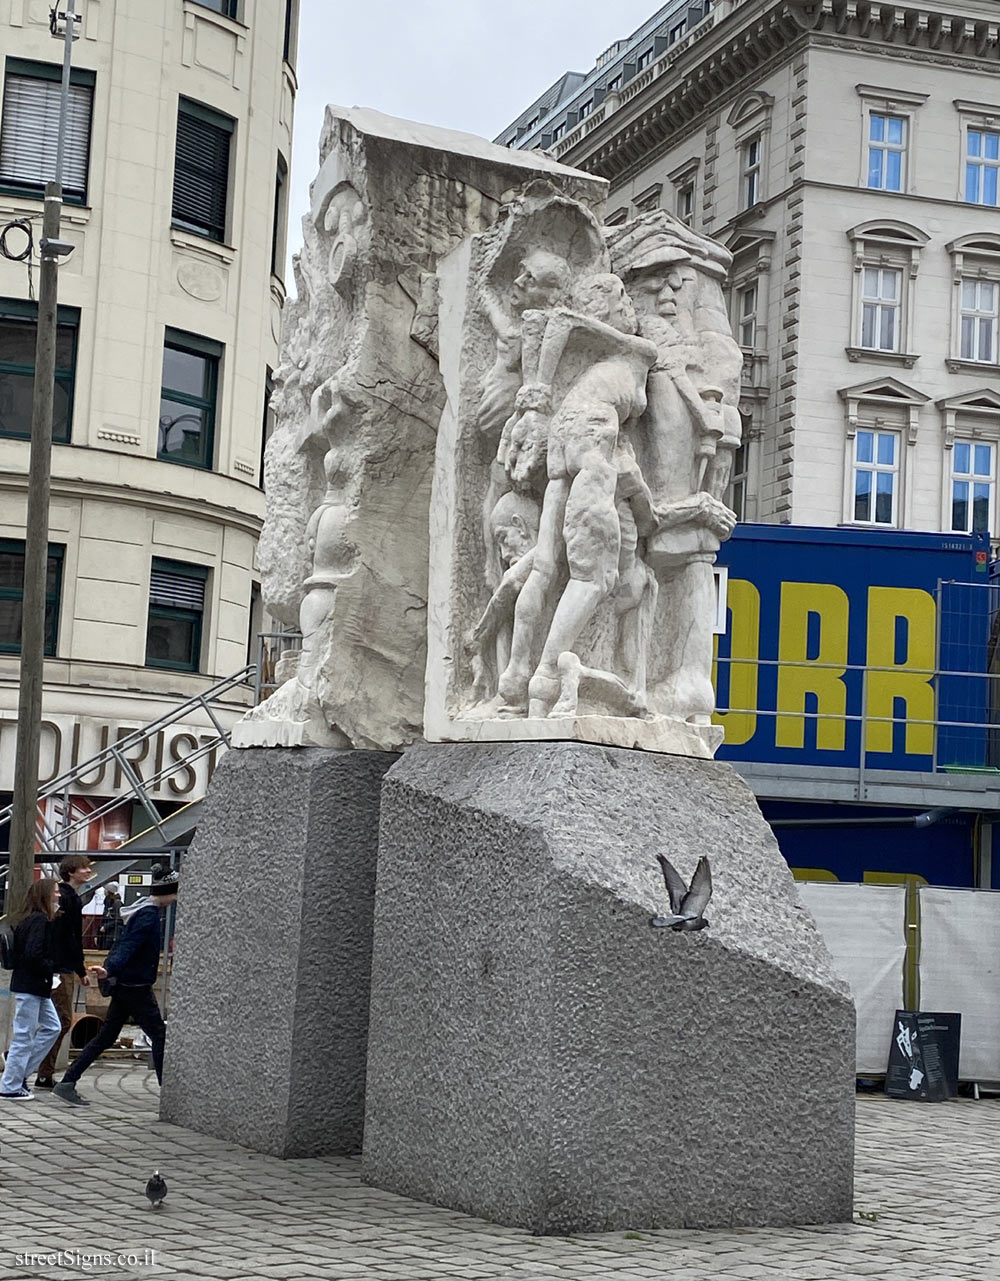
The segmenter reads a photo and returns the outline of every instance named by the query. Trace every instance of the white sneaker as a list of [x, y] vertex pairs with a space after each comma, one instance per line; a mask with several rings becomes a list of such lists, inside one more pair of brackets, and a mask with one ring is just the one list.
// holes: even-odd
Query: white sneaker
[[34, 1094], [31, 1090], [21, 1087], [15, 1091], [8, 1093], [0, 1093], [0, 1099], [15, 1101], [30, 1101], [36, 1099]]

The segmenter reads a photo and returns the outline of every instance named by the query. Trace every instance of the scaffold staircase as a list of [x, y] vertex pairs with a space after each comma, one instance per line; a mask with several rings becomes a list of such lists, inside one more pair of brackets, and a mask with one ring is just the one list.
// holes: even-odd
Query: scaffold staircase
[[[38, 800], [40, 804], [37, 831], [41, 861], [60, 856], [72, 848], [72, 837], [129, 799], [139, 802], [151, 826], [119, 846], [124, 861], [101, 866], [102, 880], [111, 879], [141, 855], [183, 843], [183, 839], [196, 825], [200, 800], [187, 804], [171, 815], [162, 816], [152, 796], [173, 775], [230, 742], [230, 734], [221, 723], [211, 703], [240, 686], [253, 683], [257, 668], [251, 663], [200, 694], [171, 709], [168, 713], [128, 734], [39, 789]], [[133, 761], [138, 750], [159, 732], [201, 710], [215, 730], [188, 753], [145, 778]], [[117, 794], [76, 820], [72, 818], [70, 800], [74, 787], [110, 765], [129, 786], [129, 791]], [[61, 823], [52, 826], [41, 811], [41, 802], [54, 798], [63, 798]], [[0, 828], [10, 822], [13, 805], [0, 810]], [[0, 870], [0, 886], [6, 882], [7, 868]]]

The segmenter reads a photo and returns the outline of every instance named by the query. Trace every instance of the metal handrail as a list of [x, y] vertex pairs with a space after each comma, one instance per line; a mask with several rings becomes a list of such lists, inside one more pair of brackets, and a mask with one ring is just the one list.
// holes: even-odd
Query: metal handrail
[[[222, 726], [208, 702], [253, 679], [256, 671], [256, 664], [249, 664], [232, 675], [218, 682], [208, 690], [187, 700], [159, 718], [121, 738], [89, 759], [77, 765], [40, 788], [38, 794], [39, 802], [65, 792], [72, 783], [84, 781], [86, 775], [112, 763], [117, 765], [146, 808], [145, 787], [157, 784], [216, 746], [220, 740], [229, 741], [229, 733]], [[123, 754], [139, 745], [163, 729], [199, 709], [207, 714], [218, 734], [217, 738], [176, 761], [143, 784], [135, 775]], [[0, 826], [8, 821], [13, 811], [13, 804], [0, 811]], [[87, 814], [87, 823], [108, 810], [106, 805], [101, 811]], [[114, 797], [112, 807], [121, 803], [122, 796]], [[74, 829], [61, 829], [61, 836]]]
[[[38, 793], [39, 802], [61, 795], [64, 801], [64, 814], [57, 831], [53, 830], [40, 807], [36, 817], [36, 830], [41, 829], [41, 842], [44, 852], [67, 851], [72, 836], [120, 806], [124, 798], [131, 794], [143, 808], [152, 826], [162, 833], [164, 820], [149, 793], [178, 771], [218, 749], [221, 742], [229, 746], [230, 736], [208, 701], [251, 681], [256, 675], [256, 665], [248, 664], [236, 673], [218, 682], [208, 690], [192, 697], [157, 719], [119, 739], [90, 758], [46, 784]], [[215, 730], [214, 736], [199, 744], [184, 756], [165, 765], [145, 780], [125, 754], [145, 742], [165, 728], [199, 709], [205, 713]], [[120, 777], [128, 784], [129, 792], [116, 794], [74, 821], [70, 821], [70, 787], [98, 769], [102, 772], [112, 761]], [[12, 805], [0, 811], [0, 825], [8, 821], [14, 809]]]

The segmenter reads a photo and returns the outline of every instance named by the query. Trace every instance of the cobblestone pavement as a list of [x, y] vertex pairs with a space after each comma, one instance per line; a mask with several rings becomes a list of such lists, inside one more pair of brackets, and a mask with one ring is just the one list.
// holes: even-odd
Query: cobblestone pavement
[[[859, 1096], [854, 1223], [796, 1229], [627, 1232], [566, 1238], [538, 1237], [364, 1187], [357, 1159], [321, 1159], [281, 1161], [159, 1122], [156, 1079], [141, 1067], [98, 1066], [85, 1076], [82, 1091], [94, 1101], [90, 1108], [70, 1108], [48, 1095], [26, 1104], [0, 1104], [0, 1279], [34, 1279], [158, 1277], [288, 1281], [293, 1277], [345, 1281], [604, 1281], [741, 1281], [752, 1278], [812, 1281], [881, 1277], [896, 1281], [997, 1281], [1000, 1277], [1000, 1099], [924, 1105]], [[171, 1185], [163, 1210], [151, 1212], [142, 1191], [155, 1163]]]

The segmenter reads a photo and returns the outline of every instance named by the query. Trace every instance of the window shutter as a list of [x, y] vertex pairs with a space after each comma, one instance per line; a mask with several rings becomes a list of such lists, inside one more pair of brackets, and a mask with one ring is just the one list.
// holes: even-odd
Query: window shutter
[[172, 217], [180, 224], [221, 241], [225, 237], [231, 129], [188, 112], [182, 105], [178, 115], [177, 138]]
[[[57, 82], [29, 77], [8, 71], [5, 81], [2, 124], [0, 136], [0, 183], [17, 186], [31, 186], [42, 190], [46, 182], [54, 180], [58, 142], [60, 86]], [[70, 85], [69, 93], [63, 175], [64, 192], [82, 200], [86, 193], [91, 107], [91, 90], [88, 86]]]
[[150, 605], [188, 610], [199, 613], [203, 612], [205, 583], [204, 578], [169, 572], [154, 567], [151, 572], [150, 593]]

